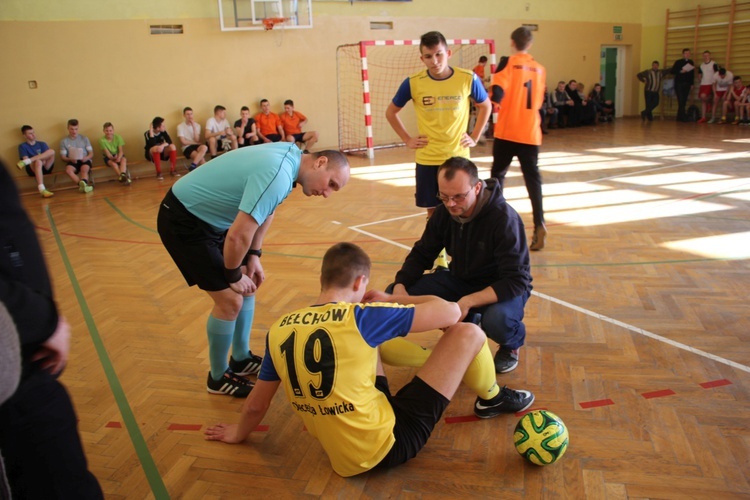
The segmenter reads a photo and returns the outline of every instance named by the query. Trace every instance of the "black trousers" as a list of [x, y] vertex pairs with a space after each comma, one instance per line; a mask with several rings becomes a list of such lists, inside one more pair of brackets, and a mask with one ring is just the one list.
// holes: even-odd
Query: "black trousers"
[[513, 157], [518, 157], [526, 187], [532, 206], [534, 226], [538, 227], [544, 223], [544, 216], [542, 190], [542, 179], [538, 167], [539, 146], [519, 143], [495, 138], [493, 145], [493, 163], [491, 171], [491, 176], [499, 179], [501, 188], [504, 186], [504, 180]]
[[13, 498], [26, 499], [103, 499], [103, 494], [97, 480], [89, 470], [77, 429], [77, 418], [67, 391], [53, 376], [41, 371], [34, 371], [22, 381], [16, 393], [0, 407], [0, 445]]
[[645, 101], [646, 106], [644, 112], [646, 117], [649, 121], [653, 121], [653, 111], [659, 104], [659, 92], [649, 91], [644, 91]]
[[675, 92], [678, 100], [678, 104], [677, 121], [683, 121], [687, 120], [686, 107], [692, 85], [688, 83], [675, 83]]

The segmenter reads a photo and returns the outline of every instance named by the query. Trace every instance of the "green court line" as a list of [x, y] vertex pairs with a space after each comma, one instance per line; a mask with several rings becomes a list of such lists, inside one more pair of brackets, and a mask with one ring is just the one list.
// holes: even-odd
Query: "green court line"
[[109, 198], [105, 197], [104, 201], [111, 206], [110, 207], [124, 219], [134, 225], [141, 228], [154, 233], [158, 233], [156, 230], [148, 227], [135, 221], [126, 215], [118, 208], [111, 202]]
[[155, 498], [159, 500], [170, 498], [169, 494], [143, 437], [112, 364], [79, 284], [48, 205], [46, 205], [45, 210], [49, 223], [74, 291], [105, 374], [129, 435]]
[[[608, 263], [604, 262], [582, 263], [539, 264], [532, 263], [532, 268], [594, 267], [609, 267], [632, 266], [669, 264], [701, 263], [704, 262], [715, 262], [739, 260], [745, 260], [750, 259], [750, 253], [746, 256], [717, 258], [701, 258], [677, 260], [648, 261], [638, 262], [618, 262]], [[272, 255], [291, 258], [323, 260], [322, 256], [287, 254], [278, 252], [264, 251], [264, 255]], [[372, 264], [377, 264], [399, 266], [403, 265], [403, 261], [394, 262], [388, 261], [372, 261]]]

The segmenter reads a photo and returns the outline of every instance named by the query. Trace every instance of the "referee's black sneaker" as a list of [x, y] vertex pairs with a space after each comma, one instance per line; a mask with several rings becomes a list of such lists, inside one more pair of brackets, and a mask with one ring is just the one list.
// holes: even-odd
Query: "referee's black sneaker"
[[494, 358], [494, 362], [496, 373], [507, 373], [513, 370], [518, 366], [519, 354], [519, 349], [508, 349], [504, 347], [500, 347], [496, 353]]
[[218, 381], [213, 379], [209, 370], [207, 381], [207, 391], [212, 394], [220, 394], [229, 395], [238, 398], [243, 398], [247, 397], [255, 385], [246, 379], [232, 372], [231, 369], [227, 369]]
[[499, 393], [493, 398], [486, 400], [477, 397], [475, 402], [474, 413], [478, 418], [489, 418], [494, 417], [503, 413], [516, 413], [524, 410], [530, 407], [534, 401], [535, 397], [530, 391], [522, 390], [513, 390], [503, 386]]
[[254, 375], [259, 373], [263, 358], [254, 354], [250, 351], [248, 351], [248, 358], [241, 360], [236, 360], [230, 356], [229, 367], [231, 371], [240, 376]]

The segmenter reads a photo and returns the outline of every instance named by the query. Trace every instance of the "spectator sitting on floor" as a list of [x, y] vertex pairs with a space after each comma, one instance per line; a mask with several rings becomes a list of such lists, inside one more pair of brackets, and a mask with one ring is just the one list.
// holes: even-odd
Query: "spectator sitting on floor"
[[250, 117], [250, 111], [248, 106], [242, 106], [240, 119], [235, 121], [234, 125], [239, 147], [244, 147], [253, 145], [259, 142], [256, 123], [254, 118]]
[[36, 140], [35, 131], [30, 125], [23, 125], [21, 129], [25, 141], [18, 146], [18, 151], [20, 160], [17, 164], [19, 169], [25, 169], [27, 175], [36, 179], [40, 195], [44, 198], [52, 197], [54, 193], [48, 190], [44, 184], [43, 179], [43, 175], [51, 173], [54, 166], [55, 156], [55, 152], [44, 142]]
[[199, 166], [205, 163], [205, 156], [208, 151], [208, 147], [201, 142], [201, 125], [194, 120], [194, 113], [191, 107], [184, 107], [183, 112], [184, 122], [180, 123], [177, 128], [178, 139], [179, 139], [184, 157], [191, 162], [188, 168], [189, 171], [193, 171]]
[[741, 113], [744, 109], [737, 105], [744, 103], [747, 92], [747, 88], [743, 85], [741, 77], [737, 75], [733, 77], [733, 83], [723, 104], [723, 113], [720, 123], [724, 124], [727, 123], [727, 115], [728, 111], [734, 111], [735, 117], [733, 124], [738, 124], [742, 118]]
[[285, 141], [299, 143], [302, 149], [306, 151], [313, 147], [318, 140], [318, 133], [314, 131], [303, 132], [301, 128], [307, 124], [307, 118], [301, 113], [295, 110], [293, 101], [289, 99], [284, 102], [284, 113], [279, 116], [280, 121], [283, 129]]
[[103, 126], [104, 136], [99, 139], [99, 144], [101, 148], [104, 162], [113, 169], [119, 182], [129, 186], [131, 182], [129, 173], [127, 169], [127, 160], [124, 154], [123, 148], [125, 143], [120, 135], [114, 133], [114, 125], [110, 122], [106, 122]]
[[90, 180], [90, 172], [92, 165], [93, 149], [88, 138], [78, 133], [79, 127], [79, 123], [77, 119], [70, 119], [67, 123], [68, 136], [62, 139], [60, 143], [60, 156], [62, 161], [66, 163], [66, 172], [73, 182], [79, 185], [79, 192], [84, 193], [90, 193], [93, 189], [93, 184]]
[[570, 110], [573, 109], [574, 102], [568, 94], [566, 90], [566, 85], [564, 81], [559, 81], [556, 90], [551, 93], [553, 106], [557, 109], [558, 123], [558, 128], [564, 128], [567, 124], [569, 118]]
[[577, 93], [581, 100], [582, 109], [581, 122], [582, 125], [593, 125], [596, 121], [596, 111], [593, 106], [589, 105], [588, 99], [585, 92], [585, 87], [583, 83], [578, 82], [576, 88]]
[[238, 145], [237, 136], [226, 118], [226, 108], [220, 105], [214, 106], [214, 116], [210, 118], [207, 122], [205, 130], [206, 144], [212, 157], [216, 157], [221, 152], [225, 152], [238, 149]]
[[263, 143], [278, 142], [282, 140], [284, 136], [284, 131], [279, 116], [270, 110], [270, 102], [265, 98], [260, 101], [261, 112], [256, 114], [254, 118], [256, 122], [259, 140]]
[[589, 105], [593, 107], [596, 113], [596, 121], [603, 122], [611, 122], [614, 117], [614, 105], [612, 101], [605, 99], [601, 85], [597, 83], [589, 94], [588, 99]]
[[[545, 88], [544, 99], [541, 110], [542, 118], [542, 129], [543, 133], [547, 133], [547, 128], [552, 129], [557, 128], [559, 113], [558, 109], [554, 103], [554, 98], [555, 92], [548, 92], [546, 86]], [[548, 127], [545, 127], [545, 118], [549, 115]]]
[[569, 97], [573, 101], [573, 105], [568, 110], [568, 114], [567, 127], [578, 127], [582, 125], [583, 111], [583, 105], [581, 97], [578, 93], [576, 80], [570, 80], [568, 84], [565, 87], [565, 91]]
[[722, 67], [718, 71], [714, 76], [713, 91], [714, 101], [712, 109], [712, 116], [708, 123], [717, 123], [716, 113], [717, 109], [722, 110], [732, 84], [734, 76], [732, 72]]
[[176, 170], [176, 147], [173, 143], [166, 129], [164, 118], [156, 116], [152, 121], [148, 130], [144, 132], [145, 146], [145, 159], [154, 163], [158, 180], [163, 180], [161, 168], [161, 161], [170, 161], [170, 175], [177, 177], [181, 176]]

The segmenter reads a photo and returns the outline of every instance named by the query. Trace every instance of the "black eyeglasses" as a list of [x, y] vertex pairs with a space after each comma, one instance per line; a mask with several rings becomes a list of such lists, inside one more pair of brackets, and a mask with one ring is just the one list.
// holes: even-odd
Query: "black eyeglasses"
[[465, 193], [451, 196], [447, 196], [439, 193], [435, 196], [442, 202], [447, 203], [451, 201], [458, 203], [460, 203], [464, 201], [473, 188], [471, 188]]

